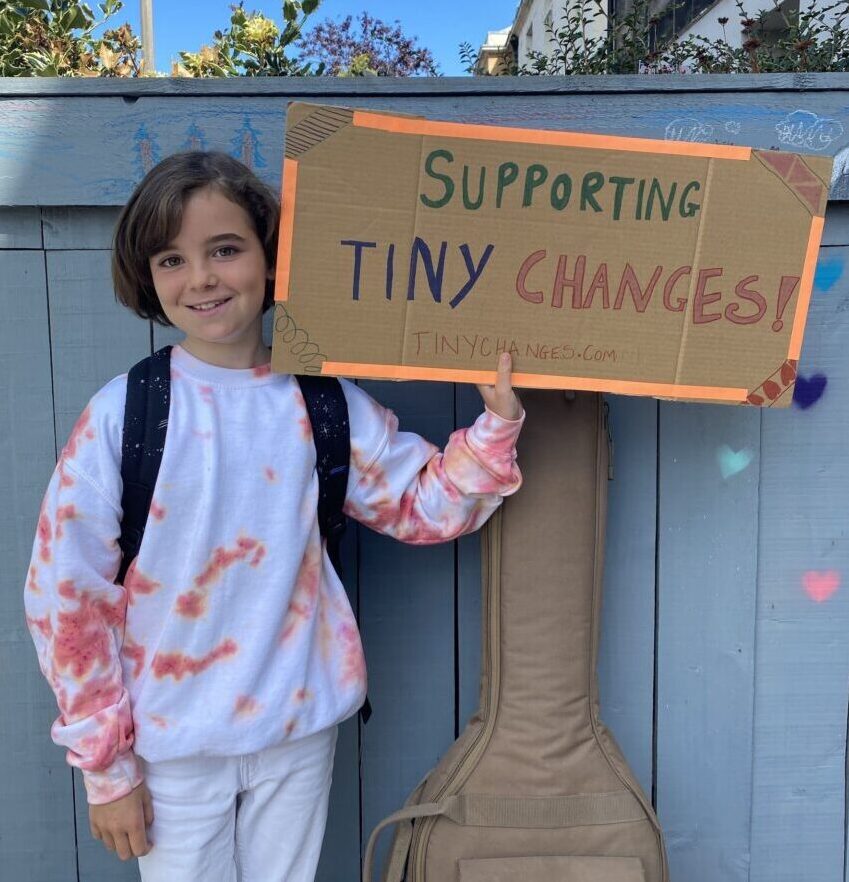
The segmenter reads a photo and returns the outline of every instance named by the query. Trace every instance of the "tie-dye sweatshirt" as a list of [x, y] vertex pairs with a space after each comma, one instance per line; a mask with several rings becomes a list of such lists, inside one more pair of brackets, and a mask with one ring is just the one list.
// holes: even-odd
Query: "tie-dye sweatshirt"
[[[121, 586], [114, 583], [120, 561], [121, 478], [120, 465], [126, 375], [118, 376], [91, 399], [63, 450], [42, 504], [25, 591], [27, 620], [43, 672], [57, 696], [60, 713], [52, 728], [53, 741], [68, 748], [68, 762], [82, 770], [91, 804], [106, 803], [128, 794], [141, 780], [137, 755], [153, 762], [191, 755], [240, 755], [313, 733], [353, 714], [364, 701], [366, 674], [360, 638], [348, 599], [323, 547], [316, 515], [318, 486], [311, 426], [296, 379], [261, 368], [242, 370], [209, 365], [176, 346], [172, 351], [172, 395], [167, 440], [141, 549]], [[351, 428], [351, 460], [345, 512], [373, 529], [411, 543], [437, 543], [480, 528], [504, 497], [521, 486], [514, 447], [523, 420], [507, 421], [486, 409], [469, 429], [454, 431], [443, 452], [417, 435], [398, 431], [396, 417], [354, 384], [342, 380]]]

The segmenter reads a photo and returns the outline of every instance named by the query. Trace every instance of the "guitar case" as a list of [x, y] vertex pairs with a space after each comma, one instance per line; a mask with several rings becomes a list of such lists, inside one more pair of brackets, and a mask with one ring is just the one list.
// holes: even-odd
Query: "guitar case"
[[527, 417], [517, 447], [524, 480], [522, 488], [503, 503], [482, 530], [483, 637], [480, 705], [462, 734], [411, 795], [404, 808], [382, 821], [371, 835], [364, 858], [364, 882], [372, 882], [375, 841], [382, 830], [395, 824], [395, 836], [384, 867], [383, 882], [669, 882], [666, 858], [658, 820], [611, 734], [600, 720], [596, 671], [602, 591], [603, 544], [611, 451], [605, 409], [600, 395], [580, 392], [570, 400], [562, 391], [522, 390]]

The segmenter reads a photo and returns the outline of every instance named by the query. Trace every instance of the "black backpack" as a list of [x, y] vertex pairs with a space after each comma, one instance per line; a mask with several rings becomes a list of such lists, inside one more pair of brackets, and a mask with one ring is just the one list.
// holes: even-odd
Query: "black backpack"
[[[122, 552], [122, 559], [116, 581], [122, 585], [128, 568], [140, 549], [164, 448], [170, 404], [170, 346], [165, 346], [130, 369], [128, 376], [122, 446], [121, 476], [123, 481], [121, 534], [118, 541]], [[342, 579], [339, 544], [347, 522], [342, 510], [346, 494], [350, 455], [350, 433], [346, 400], [338, 378], [324, 376], [297, 376], [311, 423], [316, 452], [319, 486], [318, 517], [321, 534], [326, 540], [329, 557]], [[370, 714], [370, 707], [367, 699], [361, 713], [365, 722]]]

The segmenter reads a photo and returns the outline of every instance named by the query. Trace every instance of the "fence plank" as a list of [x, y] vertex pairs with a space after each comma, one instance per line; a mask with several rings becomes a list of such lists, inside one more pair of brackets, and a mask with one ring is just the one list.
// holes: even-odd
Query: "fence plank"
[[824, 880], [844, 878], [845, 818], [846, 685], [849, 678], [849, 540], [849, 461], [845, 446], [849, 425], [849, 324], [845, 321], [849, 302], [849, 248], [828, 248], [823, 258], [844, 268], [832, 285], [819, 284], [813, 298], [799, 373], [805, 378], [820, 373], [828, 378], [823, 397], [807, 409], [764, 413], [759, 558], [756, 702], [752, 834], [752, 882], [796, 882], [801, 879]]
[[0, 254], [0, 296], [4, 320], [0, 325], [0, 386], [12, 429], [0, 433], [0, 556], [3, 562], [0, 578], [0, 699], [4, 711], [0, 716], [0, 774], [3, 796], [0, 842], [0, 876], [22, 882], [68, 882], [76, 878], [72, 778], [62, 751], [50, 741], [50, 726], [58, 714], [56, 702], [39, 669], [36, 654], [25, 623], [23, 592], [41, 499], [56, 461], [49, 342], [47, 334], [47, 294], [43, 255], [33, 251], [5, 251]]
[[613, 479], [609, 484], [608, 514], [605, 553], [605, 575], [598, 671], [602, 718], [616, 738], [646, 794], [652, 794], [653, 751], [655, 596], [657, 493], [657, 434], [658, 404], [653, 400], [609, 395], [610, 425], [613, 442]]
[[28, 206], [0, 206], [0, 249], [42, 249], [42, 235], [39, 209]]
[[[359, 756], [360, 739], [359, 718], [356, 716], [341, 724], [336, 749], [327, 828], [315, 882], [336, 882], [340, 880], [358, 880], [361, 857], [360, 844], [360, 779]], [[346, 531], [340, 550], [344, 573], [344, 581], [354, 613], [358, 613], [358, 525], [351, 523]]]
[[[481, 665], [482, 615], [480, 532], [458, 539], [457, 562], [457, 675], [457, 734], [462, 731], [471, 716], [478, 709]], [[482, 398], [473, 384], [456, 384], [455, 392], [456, 428], [470, 426], [483, 410]]]
[[[47, 266], [54, 375], [56, 430], [57, 438], [63, 443], [88, 400], [104, 383], [150, 352], [150, 331], [148, 323], [137, 318], [115, 303], [109, 274], [108, 251], [47, 251]], [[90, 837], [85, 792], [80, 775], [75, 772], [77, 825], [79, 832], [78, 856], [81, 882], [128, 882], [139, 879], [135, 862], [123, 863]]]
[[758, 458], [761, 412], [750, 408], [662, 403], [660, 407], [660, 473], [656, 796], [659, 816], [666, 832], [672, 879], [693, 882], [747, 882], [748, 876], [757, 549]]
[[44, 240], [44, 248], [48, 250], [86, 250], [90, 249], [107, 250], [111, 248], [113, 231], [120, 209], [113, 207], [96, 207], [54, 206], [41, 209]]
[[[424, 547], [405, 545], [361, 527], [360, 532], [360, 611], [362, 632], [369, 668], [369, 687], [375, 714], [362, 733], [362, 805], [364, 838], [378, 821], [401, 806], [412, 788], [454, 739], [454, 576], [455, 550], [453, 542]], [[369, 382], [361, 385], [380, 402], [396, 411], [402, 430], [417, 432], [442, 447], [454, 425], [453, 389], [450, 384]], [[380, 852], [381, 858], [389, 841], [385, 835]]]
[[115, 303], [109, 270], [109, 251], [55, 251], [47, 253], [48, 284], [50, 293], [50, 324], [52, 333], [55, 394], [56, 431], [60, 444], [64, 442], [90, 397], [111, 378], [128, 370], [131, 365], [151, 352], [149, 323], [135, 317], [125, 308]]

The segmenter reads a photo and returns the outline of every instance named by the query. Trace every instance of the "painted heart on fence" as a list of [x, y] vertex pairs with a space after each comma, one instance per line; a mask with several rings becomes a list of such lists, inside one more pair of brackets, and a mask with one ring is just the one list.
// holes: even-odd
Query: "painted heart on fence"
[[717, 457], [721, 473], [725, 480], [745, 470], [750, 464], [755, 454], [751, 450], [744, 448], [738, 451], [735, 451], [727, 445], [723, 445], [718, 450]]
[[828, 292], [840, 278], [843, 272], [843, 262], [838, 260], [823, 261], [817, 265], [815, 277], [815, 287], [824, 292]]
[[828, 600], [839, 588], [841, 580], [839, 572], [832, 570], [827, 571], [811, 571], [805, 572], [802, 579], [804, 590], [812, 600], [818, 603]]
[[817, 402], [823, 394], [827, 385], [827, 377], [822, 374], [815, 374], [808, 379], [800, 374], [797, 377], [793, 397], [793, 403], [801, 409], [807, 409]]

